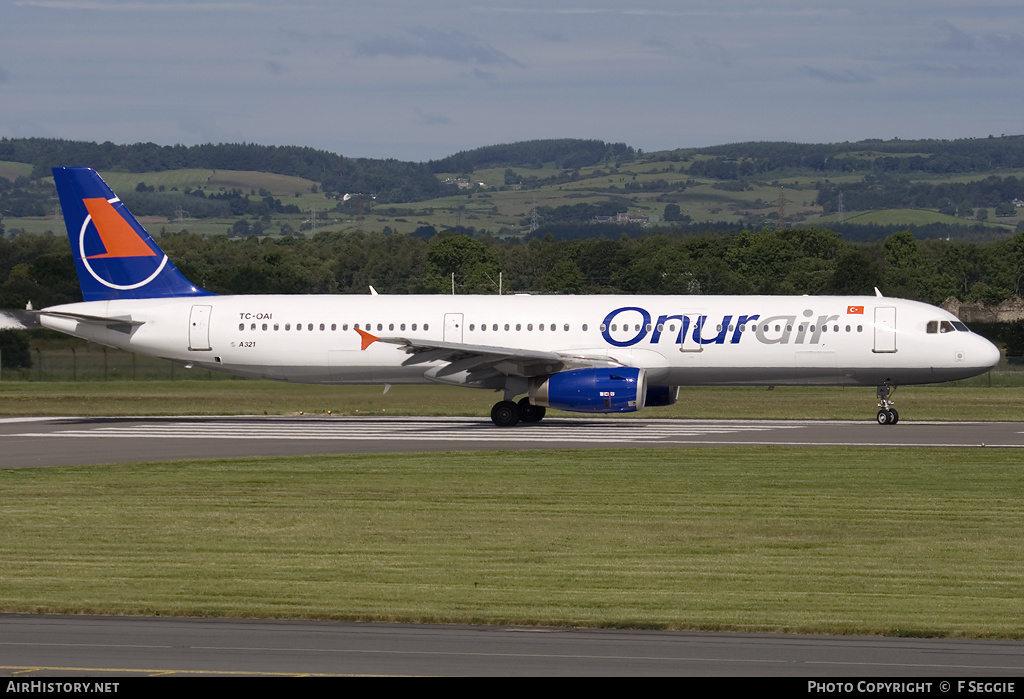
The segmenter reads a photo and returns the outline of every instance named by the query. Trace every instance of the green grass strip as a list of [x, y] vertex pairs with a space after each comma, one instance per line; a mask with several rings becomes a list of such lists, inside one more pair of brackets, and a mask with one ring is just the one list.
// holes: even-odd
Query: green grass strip
[[1007, 450], [949, 449], [889, 451], [873, 449], [685, 448], [677, 449], [321, 456], [223, 460], [0, 471], [0, 611], [182, 615], [775, 631], [1023, 638], [1024, 630], [1024, 486], [1019, 452]]

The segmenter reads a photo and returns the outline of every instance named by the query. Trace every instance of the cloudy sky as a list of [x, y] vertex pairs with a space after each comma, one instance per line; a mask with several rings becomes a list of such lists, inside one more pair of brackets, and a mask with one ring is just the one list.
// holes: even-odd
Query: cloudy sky
[[426, 160], [481, 146], [539, 138], [594, 138], [654, 150], [756, 140], [826, 142], [878, 138], [953, 138], [1024, 133], [1024, 4], [1019, 0], [561, 0], [365, 0], [359, 3], [322, 0], [0, 0], [0, 137], [38, 136], [123, 143], [151, 141], [159, 144], [229, 142], [311, 146], [351, 156]]

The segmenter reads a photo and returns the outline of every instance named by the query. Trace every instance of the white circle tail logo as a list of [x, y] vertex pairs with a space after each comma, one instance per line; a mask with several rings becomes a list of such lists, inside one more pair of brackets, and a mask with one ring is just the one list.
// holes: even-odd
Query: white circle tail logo
[[[119, 290], [132, 290], [145, 286], [159, 276], [168, 262], [168, 258], [165, 253], [155, 269], [150, 273], [156, 261], [144, 259], [158, 257], [158, 253], [153, 250], [125, 218], [113, 205], [120, 199], [88, 198], [83, 200], [88, 213], [80, 229], [79, 242], [79, 257], [90, 275], [103, 286]], [[117, 269], [118, 275], [129, 276], [129, 279], [120, 278], [116, 280], [105, 278], [89, 261], [103, 259], [110, 260], [117, 259], [126, 261], [129, 257], [136, 260], [136, 264], [121, 265]], [[92, 255], [86, 255], [86, 235], [91, 223], [106, 252]], [[141, 277], [140, 281], [133, 280]]]

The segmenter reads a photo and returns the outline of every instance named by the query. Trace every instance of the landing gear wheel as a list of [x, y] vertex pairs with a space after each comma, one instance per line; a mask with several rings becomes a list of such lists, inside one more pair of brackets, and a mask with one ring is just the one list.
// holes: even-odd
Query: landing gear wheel
[[528, 397], [524, 397], [518, 403], [520, 420], [525, 423], [536, 423], [542, 420], [546, 413], [546, 408], [542, 406], [536, 406], [531, 404]]
[[899, 419], [899, 413], [894, 409], [883, 409], [878, 411], [877, 416], [877, 420], [880, 425], [893, 425], [898, 423]]
[[520, 419], [520, 410], [518, 405], [512, 401], [502, 401], [497, 403], [492, 407], [491, 414], [492, 421], [496, 426], [503, 427], [512, 427], [519, 423]]

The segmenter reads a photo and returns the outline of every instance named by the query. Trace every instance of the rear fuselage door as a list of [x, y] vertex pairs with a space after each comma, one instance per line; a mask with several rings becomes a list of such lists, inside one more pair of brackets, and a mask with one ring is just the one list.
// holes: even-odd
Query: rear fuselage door
[[189, 322], [189, 350], [194, 351], [207, 351], [211, 350], [210, 341], [210, 319], [212, 308], [210, 305], [193, 305], [191, 310]]

